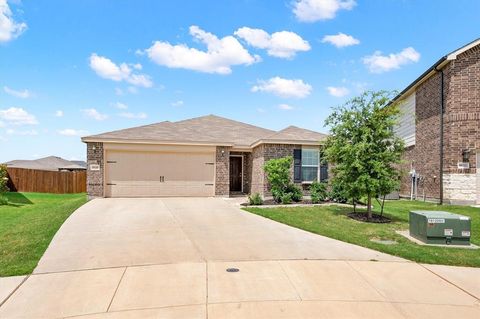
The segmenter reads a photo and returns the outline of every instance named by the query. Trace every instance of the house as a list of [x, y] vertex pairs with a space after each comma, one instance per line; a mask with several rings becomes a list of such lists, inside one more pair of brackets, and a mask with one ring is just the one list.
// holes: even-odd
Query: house
[[295, 158], [292, 170], [292, 178], [297, 183], [309, 184], [313, 181], [326, 179], [326, 168], [320, 165], [320, 144], [327, 135], [293, 126], [288, 127], [278, 132], [213, 115], [209, 115], [181, 121], [173, 122], [166, 121], [154, 124], [115, 131], [81, 138], [87, 145], [87, 191], [90, 197], [193, 196], [226, 196], [237, 193], [259, 193], [263, 196], [268, 195], [269, 190], [263, 166], [270, 159], [291, 156]]
[[480, 38], [442, 57], [398, 95], [394, 100], [402, 102], [400, 106], [402, 113], [397, 132], [404, 140], [406, 144], [405, 161], [400, 194], [407, 197], [425, 198], [447, 203], [470, 204], [480, 204], [480, 170], [476, 169], [480, 166]]
[[40, 170], [53, 171], [78, 171], [86, 169], [86, 163], [81, 161], [69, 161], [64, 159], [60, 157], [52, 156], [46, 157], [34, 160], [13, 160], [6, 163], [7, 167], [12, 168], [20, 168]]

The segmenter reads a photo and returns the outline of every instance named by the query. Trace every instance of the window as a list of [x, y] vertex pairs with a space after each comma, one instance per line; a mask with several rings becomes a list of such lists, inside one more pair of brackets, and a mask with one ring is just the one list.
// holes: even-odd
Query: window
[[302, 181], [311, 182], [318, 179], [319, 159], [319, 149], [302, 149], [301, 154], [301, 163]]

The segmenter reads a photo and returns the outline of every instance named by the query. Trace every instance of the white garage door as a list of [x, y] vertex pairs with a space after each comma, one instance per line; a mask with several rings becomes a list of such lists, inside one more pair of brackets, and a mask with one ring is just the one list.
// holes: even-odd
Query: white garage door
[[110, 197], [137, 197], [182, 196], [214, 196], [214, 167], [215, 154], [211, 152], [173, 152], [129, 151], [107, 150], [105, 167], [106, 189], [105, 196]]

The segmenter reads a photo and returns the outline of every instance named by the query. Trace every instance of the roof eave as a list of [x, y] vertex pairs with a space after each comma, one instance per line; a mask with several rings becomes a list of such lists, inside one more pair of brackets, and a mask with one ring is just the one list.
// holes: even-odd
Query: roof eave
[[159, 145], [157, 144], [172, 145], [187, 145], [210, 146], [234, 146], [234, 144], [230, 142], [214, 141], [216, 142], [202, 141], [189, 141], [167, 140], [155, 140], [133, 139], [104, 138], [88, 137], [82, 137], [81, 141], [85, 143], [91, 143], [98, 142], [103, 143], [126, 144], [154, 144]]
[[260, 139], [252, 144], [251, 147], [253, 148], [259, 145], [264, 144], [286, 144], [305, 145], [309, 145], [313, 146], [322, 145], [325, 143], [324, 140], [317, 140], [319, 141], [313, 140], [298, 140], [278, 139]]

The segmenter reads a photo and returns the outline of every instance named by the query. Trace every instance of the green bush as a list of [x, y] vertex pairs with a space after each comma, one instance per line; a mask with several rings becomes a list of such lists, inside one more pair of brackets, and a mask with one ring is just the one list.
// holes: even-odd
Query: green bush
[[331, 185], [331, 189], [328, 195], [329, 198], [333, 201], [340, 203], [346, 203], [348, 200], [348, 193], [345, 189], [340, 183], [333, 182]]
[[3, 205], [7, 204], [7, 200], [5, 196], [4, 198], [4, 194], [9, 191], [9, 189], [7, 185], [8, 181], [8, 178], [7, 169], [6, 165], [0, 165], [0, 205]]
[[324, 183], [315, 181], [311, 184], [310, 189], [312, 203], [319, 203], [325, 201], [328, 195], [327, 191], [327, 187], [326, 183]]
[[292, 183], [293, 184], [288, 185], [286, 190], [285, 193], [291, 194], [291, 197], [294, 202], [299, 202], [301, 201], [303, 197], [303, 193], [301, 188], [298, 186]]
[[275, 202], [280, 203], [281, 201], [281, 199], [284, 193], [283, 191], [277, 189], [273, 189], [271, 190], [272, 196]]
[[248, 195], [249, 205], [261, 205], [263, 204], [263, 200], [259, 193], [255, 193], [249, 196]]
[[292, 193], [286, 193], [282, 195], [281, 199], [281, 203], [284, 204], [291, 204], [292, 202]]

